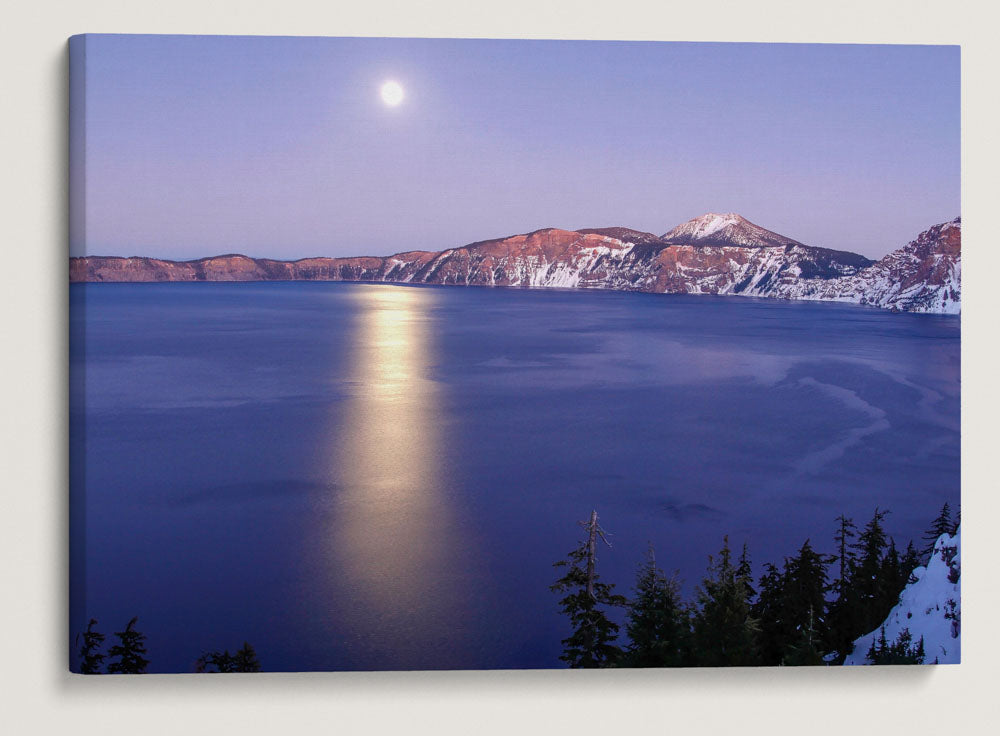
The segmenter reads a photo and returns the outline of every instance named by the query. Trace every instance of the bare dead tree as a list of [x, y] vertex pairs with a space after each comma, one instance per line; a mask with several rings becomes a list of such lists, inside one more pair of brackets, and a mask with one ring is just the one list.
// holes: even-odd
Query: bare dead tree
[[609, 535], [598, 525], [598, 516], [596, 510], [592, 510], [591, 516], [589, 522], [579, 522], [582, 527], [587, 530], [588, 534], [587, 575], [587, 589], [588, 595], [592, 598], [596, 598], [594, 590], [595, 571], [597, 556], [597, 541], [598, 536], [610, 549], [612, 545], [607, 537]]

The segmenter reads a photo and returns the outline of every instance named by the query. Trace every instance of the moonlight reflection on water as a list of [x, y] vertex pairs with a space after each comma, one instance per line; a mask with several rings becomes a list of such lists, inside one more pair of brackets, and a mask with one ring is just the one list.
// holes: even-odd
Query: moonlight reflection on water
[[420, 653], [426, 644], [418, 631], [457, 632], [456, 579], [448, 574], [448, 555], [463, 547], [444, 490], [451, 485], [442, 479], [441, 444], [445, 442], [439, 386], [429, 376], [436, 357], [432, 308], [438, 294], [432, 290], [364, 285], [353, 294], [358, 310], [351, 353], [349, 395], [337, 434], [336, 463], [331, 471], [342, 494], [337, 500], [336, 527], [331, 529], [333, 596], [348, 593], [352, 603], [345, 623], [370, 652], [406, 666], [420, 667]]

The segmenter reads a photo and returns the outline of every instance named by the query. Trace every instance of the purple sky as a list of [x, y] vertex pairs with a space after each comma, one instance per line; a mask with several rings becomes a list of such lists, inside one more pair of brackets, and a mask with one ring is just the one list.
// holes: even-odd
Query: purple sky
[[[904, 244], [927, 227], [960, 215], [960, 95], [958, 46], [899, 46], [90, 35], [74, 42], [72, 85], [86, 87], [85, 126], [73, 125], [71, 254], [142, 255], [181, 259], [232, 252], [280, 258], [382, 254], [414, 249], [436, 250], [549, 226], [575, 228], [622, 225], [659, 233], [705, 212], [739, 212], [753, 222], [806, 243], [878, 257]], [[407, 96], [393, 109], [381, 102], [379, 87], [387, 78], [401, 82]]]

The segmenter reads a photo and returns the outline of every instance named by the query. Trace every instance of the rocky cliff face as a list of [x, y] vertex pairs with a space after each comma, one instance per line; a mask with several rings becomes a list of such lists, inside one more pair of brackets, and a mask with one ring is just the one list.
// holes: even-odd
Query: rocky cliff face
[[924, 232], [906, 246], [890, 253], [877, 262], [852, 275], [821, 281], [810, 279], [786, 285], [776, 295], [786, 298], [828, 300], [852, 302], [896, 310], [957, 314], [961, 312], [961, 220], [957, 218], [950, 222], [937, 225]]
[[681, 225], [662, 236], [620, 227], [570, 231], [551, 228], [511, 237], [479, 242], [439, 252], [411, 251], [384, 257], [312, 258], [289, 262], [230, 255], [183, 262], [145, 258], [91, 257], [70, 259], [70, 281], [196, 281], [339, 280], [437, 284], [615, 289], [662, 293], [726, 294], [763, 297], [844, 301], [906, 311], [957, 313], [960, 309], [960, 220], [935, 226], [904, 247], [875, 262], [854, 253], [811, 247], [759, 227], [736, 214], [708, 214]]
[[255, 259], [242, 255], [234, 254], [181, 262], [141, 257], [114, 257], [94, 256], [70, 259], [70, 281], [76, 282], [239, 281], [298, 280], [399, 281], [408, 281], [415, 271], [437, 254], [422, 252], [410, 252], [388, 258], [376, 257], [336, 258], [310, 258], [297, 261], [282, 261], [267, 259]]

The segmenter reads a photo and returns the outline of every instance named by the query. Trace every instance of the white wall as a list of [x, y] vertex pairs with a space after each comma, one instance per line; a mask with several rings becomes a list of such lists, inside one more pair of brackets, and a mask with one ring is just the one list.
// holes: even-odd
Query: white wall
[[[429, 5], [373, 0], [340, 5], [334, 0], [161, 0], [157, 2], [25, 0], [4, 5], [0, 176], [2, 180], [3, 323], [2, 502], [0, 506], [0, 633], [0, 718], [6, 733], [198, 733], [232, 727], [246, 734], [281, 731], [448, 733], [638, 732], [713, 733], [731, 730], [782, 733], [894, 730], [901, 724], [920, 734], [951, 726], [959, 733], [987, 732], [997, 724], [998, 602], [996, 571], [997, 477], [991, 466], [997, 409], [997, 307], [988, 278], [1000, 268], [995, 224], [997, 147], [991, 139], [997, 124], [995, 18], [986, 3], [848, 0], [818, 4], [769, 0], [741, 4], [690, 0], [680, 8], [629, 0], [544, 3], [540, 0], [432, 1]], [[451, 673], [221, 677], [71, 678], [65, 671], [67, 463], [65, 38], [78, 32], [157, 32], [316, 35], [377, 35], [838, 42], [963, 43], [965, 156], [964, 269], [963, 656], [961, 666], [884, 671], [872, 669], [723, 671]]]

